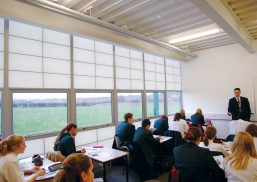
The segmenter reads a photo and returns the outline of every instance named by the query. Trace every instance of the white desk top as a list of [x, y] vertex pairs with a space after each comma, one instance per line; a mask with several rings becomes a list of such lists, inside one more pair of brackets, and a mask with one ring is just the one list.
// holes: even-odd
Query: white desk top
[[162, 143], [172, 139], [172, 137], [164, 136], [156, 135], [152, 135], [155, 137], [153, 138], [159, 137], [160, 139], [160, 143]]

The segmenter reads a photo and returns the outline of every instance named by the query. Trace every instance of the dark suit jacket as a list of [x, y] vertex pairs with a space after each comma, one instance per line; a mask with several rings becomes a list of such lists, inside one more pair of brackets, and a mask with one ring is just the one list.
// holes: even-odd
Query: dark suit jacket
[[250, 121], [250, 116], [251, 112], [250, 105], [248, 99], [244, 97], [240, 97], [242, 113], [239, 113], [239, 106], [237, 101], [235, 97], [234, 97], [229, 100], [228, 112], [232, 113], [232, 120], [238, 120], [239, 118], [239, 114], [240, 114], [242, 118], [241, 119]]
[[[194, 143], [193, 142], [189, 142], [174, 148], [174, 152], [175, 166], [179, 169], [181, 181], [193, 181], [202, 181], [206, 182], [213, 181], [224, 181], [225, 175], [224, 176], [224, 171], [219, 167], [211, 155], [209, 149], [202, 148], [198, 146]], [[185, 178], [190, 179], [192, 180], [185, 180]]]
[[167, 131], [169, 127], [168, 124], [168, 120], [164, 118], [161, 118], [157, 119], [154, 123], [154, 128], [156, 128], [158, 133], [158, 134], [163, 136], [166, 131]]
[[75, 143], [74, 138], [71, 137], [70, 133], [65, 133], [63, 137], [61, 138], [60, 142], [57, 147], [57, 151], [59, 151], [66, 157], [71, 154], [74, 153], [80, 153], [80, 151], [76, 151]]
[[124, 144], [126, 142], [131, 142], [133, 139], [135, 132], [135, 127], [134, 125], [127, 122], [127, 121], [123, 121], [119, 123], [116, 129], [116, 133], [115, 136], [119, 137], [119, 138], [121, 142], [121, 144]]
[[203, 115], [201, 115], [197, 113], [191, 116], [191, 121], [193, 125], [198, 125], [198, 124], [202, 126], [205, 122], [204, 119]]
[[151, 167], [155, 166], [154, 165], [154, 163], [155, 149], [158, 148], [159, 141], [155, 139], [154, 138], [152, 133], [148, 130], [142, 127], [138, 127], [136, 131], [133, 140], [142, 151], [144, 155], [146, 160]]

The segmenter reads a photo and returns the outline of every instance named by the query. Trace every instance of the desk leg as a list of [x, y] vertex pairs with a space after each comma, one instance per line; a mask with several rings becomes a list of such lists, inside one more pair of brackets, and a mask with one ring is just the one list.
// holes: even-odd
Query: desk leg
[[128, 182], [128, 156], [125, 157], [126, 161], [125, 159], [126, 165], [126, 182]]
[[103, 181], [106, 182], [107, 182], [106, 177], [106, 165], [107, 164], [103, 163]]

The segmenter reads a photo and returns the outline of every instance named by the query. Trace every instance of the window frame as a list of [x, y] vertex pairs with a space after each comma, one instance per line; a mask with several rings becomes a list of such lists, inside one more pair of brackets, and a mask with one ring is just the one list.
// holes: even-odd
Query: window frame
[[[166, 100], [167, 104], [167, 115], [175, 115], [176, 113], [177, 112], [173, 113], [169, 114], [168, 98], [168, 92], [179, 92], [180, 94], [180, 101], [179, 99], [180, 105], [180, 109], [183, 108], [183, 100], [182, 96], [183, 98], [182, 91], [183, 90], [166, 90], [167, 98]], [[178, 112], [180, 111], [176, 111]]]

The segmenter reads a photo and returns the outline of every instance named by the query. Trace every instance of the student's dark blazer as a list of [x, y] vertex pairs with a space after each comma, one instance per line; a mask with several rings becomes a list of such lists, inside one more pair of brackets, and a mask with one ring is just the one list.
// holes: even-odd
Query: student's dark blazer
[[205, 123], [203, 115], [201, 115], [197, 113], [191, 116], [191, 121], [193, 125], [201, 125], [201, 126]]
[[154, 139], [153, 134], [148, 130], [142, 127], [138, 127], [136, 131], [133, 140], [133, 142], [135, 142], [137, 146], [141, 149], [144, 155], [146, 160], [151, 167], [155, 166], [154, 165], [154, 158], [156, 150], [154, 149], [157, 149], [159, 142], [158, 140]]
[[119, 138], [121, 142], [121, 144], [124, 144], [126, 142], [131, 142], [133, 139], [135, 132], [135, 127], [132, 123], [131, 125], [128, 121], [123, 121], [119, 123], [116, 129], [116, 131], [115, 136], [119, 137]]
[[232, 113], [232, 120], [236, 120], [241, 119], [249, 121], [250, 120], [250, 116], [251, 112], [250, 105], [248, 99], [244, 97], [240, 97], [242, 113], [241, 112], [241, 116], [239, 119], [239, 108], [238, 103], [235, 97], [234, 97], [229, 100], [228, 112]]
[[63, 156], [67, 157], [69, 155], [73, 153], [79, 153], [82, 151], [76, 151], [75, 143], [74, 138], [71, 137], [70, 133], [65, 133], [63, 137], [61, 138], [60, 142], [57, 147], [57, 151], [60, 151], [61, 152]]
[[164, 134], [168, 129], [169, 128], [168, 123], [168, 119], [162, 118], [157, 119], [154, 123], [154, 128], [156, 128], [158, 133], [158, 134], [163, 136]]
[[209, 149], [202, 148], [198, 146], [194, 143], [193, 142], [189, 142], [174, 148], [174, 152], [175, 166], [179, 169], [180, 173], [180, 177], [181, 181], [188, 181], [184, 179], [188, 179], [192, 181], [198, 181], [209, 182], [216, 181], [224, 181], [225, 177], [224, 171], [218, 166], [214, 159], [211, 155]]

